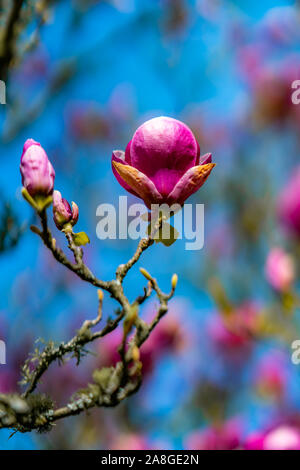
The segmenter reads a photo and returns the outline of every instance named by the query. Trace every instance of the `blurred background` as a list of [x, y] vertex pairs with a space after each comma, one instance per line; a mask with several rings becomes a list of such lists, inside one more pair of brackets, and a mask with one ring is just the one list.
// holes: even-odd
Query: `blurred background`
[[[201, 251], [186, 251], [183, 239], [168, 248], [158, 245], [148, 250], [126, 279], [125, 288], [131, 300], [142, 292], [144, 281], [137, 267], [144, 266], [167, 292], [173, 271], [179, 274], [178, 288], [167, 315], [142, 350], [144, 381], [140, 391], [115, 409], [99, 409], [58, 423], [49, 434], [16, 434], [9, 440], [10, 431], [0, 431], [0, 449], [220, 449], [251, 448], [255, 436], [261, 442], [271, 436], [281, 448], [300, 437], [300, 365], [293, 364], [291, 344], [300, 337], [299, 257], [300, 251], [300, 105], [292, 104], [292, 82], [300, 78], [300, 4], [296, 1], [265, 0], [258, 2], [247, 0], [126, 0], [18, 1], [2, 0], [0, 27], [0, 78], [6, 81], [6, 105], [0, 105], [1, 138], [0, 149], [0, 337], [7, 345], [7, 365], [0, 365], [0, 392], [14, 392], [20, 379], [20, 367], [38, 339], [61, 341], [70, 338], [85, 318], [93, 318], [97, 308], [97, 291], [57, 264], [28, 226], [35, 221], [34, 213], [21, 197], [20, 158], [25, 139], [33, 138], [43, 145], [56, 171], [56, 185], [66, 199], [76, 201], [81, 212], [77, 228], [87, 232], [92, 242], [85, 249], [85, 260], [101, 279], [111, 279], [118, 264], [125, 262], [136, 249], [135, 240], [99, 240], [96, 236], [96, 207], [102, 203], [117, 204], [119, 196], [126, 194], [112, 175], [110, 160], [112, 149], [124, 149], [138, 125], [152, 117], [165, 115], [180, 119], [193, 129], [203, 153], [211, 152], [217, 165], [204, 187], [188, 201], [205, 204], [205, 244]], [[90, 380], [93, 368], [116, 362], [116, 350], [121, 334], [119, 330], [93, 345], [78, 369], [72, 360], [62, 366], [53, 364], [39, 386], [61, 404], [65, 403], [70, 395]], [[141, 314], [146, 320], [153, 314], [156, 304], [152, 299], [144, 304]], [[113, 315], [115, 305], [106, 294], [104, 304], [105, 316]], [[7, 28], [13, 10], [16, 14], [13, 32], [7, 44]], [[53, 226], [59, 244], [65, 246], [64, 240]]]

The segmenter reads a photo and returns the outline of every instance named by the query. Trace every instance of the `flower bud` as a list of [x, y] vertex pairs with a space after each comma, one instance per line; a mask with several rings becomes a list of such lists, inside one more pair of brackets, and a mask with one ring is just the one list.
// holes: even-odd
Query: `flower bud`
[[99, 301], [103, 301], [104, 295], [103, 291], [100, 289], [98, 289], [97, 292], [98, 297]]
[[140, 271], [141, 273], [147, 280], [152, 281], [152, 277], [151, 276], [144, 268], [140, 268]]
[[56, 225], [59, 230], [63, 230], [68, 223], [73, 226], [78, 222], [79, 212], [78, 207], [76, 203], [72, 202], [72, 208], [66, 199], [62, 198], [60, 191], [55, 190], [53, 194], [53, 218]]
[[211, 153], [200, 157], [200, 147], [193, 133], [184, 123], [172, 118], [162, 116], [147, 121], [138, 128], [124, 151], [115, 150], [112, 155], [112, 170], [119, 184], [130, 193], [144, 200], [146, 206], [150, 209], [152, 204], [165, 204], [172, 205], [176, 203], [182, 206], [187, 198], [197, 191], [205, 182], [215, 165], [212, 161]]
[[171, 281], [172, 289], [175, 289], [177, 285], [178, 280], [178, 276], [175, 272], [175, 274], [173, 274]]
[[22, 183], [24, 187], [33, 198], [42, 196], [46, 197], [52, 194], [54, 185], [55, 172], [48, 158], [46, 153], [39, 143], [31, 139], [27, 139], [24, 145], [21, 159], [20, 170], [22, 177]]
[[136, 362], [140, 360], [140, 353], [139, 349], [135, 344], [132, 349], [132, 358], [134, 362]]
[[72, 209], [72, 217], [71, 222], [72, 226], [76, 225], [77, 222], [79, 217], [79, 209], [76, 203], [72, 201], [71, 205]]

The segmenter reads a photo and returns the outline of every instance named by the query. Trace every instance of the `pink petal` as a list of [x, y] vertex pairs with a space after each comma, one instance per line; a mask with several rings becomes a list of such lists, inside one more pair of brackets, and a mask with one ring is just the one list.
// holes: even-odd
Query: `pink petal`
[[135, 168], [129, 165], [112, 160], [112, 164], [116, 171], [129, 187], [135, 192], [137, 196], [143, 199], [148, 208], [150, 208], [151, 204], [158, 203], [162, 202], [162, 196], [157, 190], [153, 182], [145, 175], [141, 172]]
[[200, 147], [198, 142], [196, 139], [197, 145], [197, 155], [195, 164], [196, 166], [199, 165], [200, 151]]
[[204, 183], [215, 165], [214, 163], [208, 163], [208, 164], [196, 166], [188, 170], [182, 177], [178, 182], [173, 190], [168, 197], [168, 204], [178, 203], [182, 205], [184, 201], [199, 189]]
[[130, 166], [131, 164], [131, 157], [130, 152], [132, 140], [130, 140], [126, 147], [125, 152], [125, 162], [129, 164]]
[[133, 137], [130, 148], [131, 165], [139, 170], [153, 180], [157, 172], [163, 169], [177, 171], [180, 177], [190, 168], [195, 166], [198, 152], [198, 144], [191, 130], [183, 123], [175, 119], [167, 117], [157, 117], [146, 122], [138, 128]]
[[167, 197], [171, 193], [175, 186], [182, 176], [182, 172], [180, 171], [169, 169], [163, 168], [158, 170], [154, 176], [150, 178], [155, 185], [155, 186], [162, 196]]
[[37, 145], [41, 147], [41, 144], [37, 142], [33, 139], [30, 138], [26, 140], [23, 147], [23, 153], [22, 151], [21, 161], [23, 156], [24, 155], [28, 148], [32, 146], [33, 145]]
[[79, 216], [79, 210], [78, 205], [74, 202], [72, 200], [72, 225], [75, 225], [77, 223]]
[[199, 165], [203, 165], [209, 163], [213, 162], [212, 161], [212, 154], [210, 153], [208, 153], [200, 157], [199, 161]]

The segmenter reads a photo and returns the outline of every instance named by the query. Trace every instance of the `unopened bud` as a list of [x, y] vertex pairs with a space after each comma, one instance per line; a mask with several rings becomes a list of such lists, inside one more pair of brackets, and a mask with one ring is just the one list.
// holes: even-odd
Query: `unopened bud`
[[135, 345], [134, 347], [133, 345], [132, 352], [132, 358], [134, 362], [135, 362], [139, 361], [140, 357], [140, 353], [139, 348]]
[[171, 281], [172, 290], [173, 289], [175, 289], [177, 285], [178, 280], [178, 276], [175, 272], [175, 274], [173, 274]]
[[97, 292], [99, 301], [102, 301], [104, 297], [104, 294], [102, 290], [100, 289], [98, 289]]
[[24, 144], [20, 167], [22, 179], [22, 183], [32, 198], [38, 197], [40, 198], [50, 196], [53, 191], [55, 172], [48, 158], [46, 153], [39, 143], [29, 138]]
[[73, 226], [77, 223], [79, 214], [78, 206], [72, 201], [72, 209], [69, 203], [66, 199], [62, 198], [60, 191], [55, 190], [53, 194], [53, 218], [56, 225], [59, 230], [63, 230], [67, 224], [71, 224], [69, 228], [71, 231]]
[[138, 307], [137, 305], [133, 305], [130, 309], [124, 320], [123, 325], [123, 332], [125, 337], [127, 336], [131, 329], [133, 325], [137, 318], [138, 314]]
[[54, 238], [52, 238], [52, 246], [55, 251], [56, 248], [56, 239]]
[[141, 273], [147, 280], [152, 281], [152, 277], [151, 276], [144, 268], [140, 268], [140, 271]]

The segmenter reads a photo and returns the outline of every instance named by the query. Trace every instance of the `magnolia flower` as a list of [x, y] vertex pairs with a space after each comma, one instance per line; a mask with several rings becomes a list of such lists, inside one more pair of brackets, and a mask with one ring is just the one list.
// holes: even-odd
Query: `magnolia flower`
[[125, 152], [117, 150], [112, 153], [112, 167], [115, 177], [124, 189], [142, 199], [149, 209], [152, 204], [159, 204], [166, 203], [170, 205], [177, 203], [183, 205], [184, 201], [203, 185], [215, 164], [211, 163], [211, 154], [207, 154], [201, 157], [199, 145], [190, 129], [183, 122], [167, 117], [159, 117], [147, 121], [137, 129], [132, 139], [127, 146]]
[[293, 234], [297, 237], [300, 237], [300, 171], [300, 167], [295, 168], [291, 177], [287, 184], [283, 189], [278, 199], [278, 215], [281, 223], [284, 228], [289, 232]]
[[295, 278], [295, 267], [293, 258], [283, 250], [280, 248], [273, 248], [270, 252], [267, 258], [265, 268], [265, 274], [268, 281], [273, 288], [278, 291], [285, 291], [289, 289]]
[[21, 160], [20, 169], [22, 177], [22, 184], [31, 197], [40, 196], [46, 197], [52, 194], [54, 185], [55, 172], [48, 158], [46, 153], [39, 143], [31, 139], [27, 139], [24, 145]]
[[53, 194], [53, 218], [56, 225], [59, 230], [62, 230], [66, 224], [71, 224], [72, 227], [77, 223], [79, 215], [79, 211], [78, 207], [76, 203], [72, 202], [72, 208], [69, 203], [66, 199], [62, 198], [60, 191], [55, 190]]

